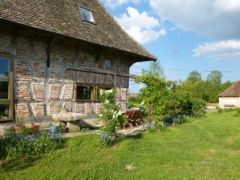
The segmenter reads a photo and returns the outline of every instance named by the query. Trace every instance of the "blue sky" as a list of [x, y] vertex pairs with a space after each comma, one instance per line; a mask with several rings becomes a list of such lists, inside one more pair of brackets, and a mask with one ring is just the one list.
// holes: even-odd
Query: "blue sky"
[[[190, 71], [196, 70], [200, 72], [205, 79], [210, 70], [218, 70], [223, 72], [223, 80], [235, 81], [240, 79], [240, 72], [239, 70], [240, 64], [240, 1], [238, 0], [175, 0], [101, 0], [110, 12], [120, 24], [129, 34], [157, 57], [164, 69], [165, 77], [170, 80], [181, 80], [185, 79]], [[142, 68], [146, 68], [148, 63], [138, 63], [131, 68], [131, 74], [139, 74]], [[130, 92], [138, 92], [139, 88], [136, 84], [131, 83]]]

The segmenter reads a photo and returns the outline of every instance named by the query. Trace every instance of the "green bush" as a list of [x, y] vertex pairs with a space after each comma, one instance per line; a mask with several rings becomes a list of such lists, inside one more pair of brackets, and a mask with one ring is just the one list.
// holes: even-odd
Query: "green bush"
[[235, 116], [239, 117], [240, 115], [240, 108], [236, 108], [235, 111], [236, 111]]
[[117, 140], [117, 136], [115, 132], [113, 132], [105, 130], [101, 130], [99, 134], [99, 138], [101, 143], [104, 145], [110, 146], [114, 144]]
[[217, 111], [218, 113], [229, 112], [236, 112], [235, 116], [236, 114], [236, 116], [240, 116], [240, 108], [227, 108], [225, 109], [217, 107]]
[[207, 110], [207, 106], [205, 101], [200, 99], [193, 99], [192, 102], [192, 116], [197, 117], [199, 117], [205, 115]]
[[223, 113], [224, 111], [222, 108], [218, 107], [217, 108], [217, 112], [219, 113]]
[[177, 95], [178, 107], [179, 111], [178, 114], [185, 116], [191, 116], [193, 113], [193, 103], [192, 99], [188, 93], [184, 93], [180, 91], [180, 93], [179, 91]]
[[143, 107], [142, 102], [142, 100], [140, 96], [138, 97], [129, 97], [128, 102], [128, 104], [129, 108], [136, 107]]
[[13, 134], [0, 139], [0, 156], [8, 159], [9, 160], [17, 159], [28, 156], [39, 156], [52, 150], [57, 149], [62, 147], [64, 143], [64, 139], [60, 136], [56, 136], [52, 137], [49, 133], [40, 133], [42, 134], [32, 135], [21, 135], [21, 136]]
[[184, 91], [178, 83], [164, 80], [162, 79], [150, 76], [141, 76], [136, 79], [137, 81], [145, 84], [145, 86], [140, 92], [141, 97], [145, 103], [146, 111], [148, 114], [148, 121], [154, 121], [158, 120], [161, 121], [166, 119], [163, 117], [171, 117], [169, 121], [175, 123], [176, 119], [181, 121], [181, 117], [186, 116], [195, 116], [193, 117], [203, 116], [206, 112], [206, 104], [204, 100], [198, 99], [194, 99], [188, 92]]

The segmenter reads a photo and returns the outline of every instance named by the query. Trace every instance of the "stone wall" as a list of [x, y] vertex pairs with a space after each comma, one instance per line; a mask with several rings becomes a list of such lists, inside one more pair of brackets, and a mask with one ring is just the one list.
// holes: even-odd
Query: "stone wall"
[[[6, 31], [0, 30], [0, 52], [8, 53], [11, 55], [14, 62], [14, 74], [15, 110], [16, 118], [32, 120], [47, 119], [51, 118], [51, 114], [56, 114], [60, 112], [64, 109], [68, 112], [72, 112], [84, 114], [96, 114], [102, 111], [102, 105], [98, 102], [75, 102], [75, 88], [77, 83], [96, 85], [103, 86], [107, 85], [113, 87], [115, 81], [114, 76], [101, 74], [77, 71], [67, 70], [69, 68], [79, 69], [83, 67], [98, 68], [102, 69], [105, 58], [113, 60], [112, 71], [116, 71], [129, 74], [129, 63], [126, 56], [109, 51], [101, 51], [95, 47], [83, 44], [70, 43], [64, 40], [55, 40], [51, 47], [50, 60], [50, 67], [47, 67], [47, 39], [39, 36], [29, 36], [19, 32], [14, 34]], [[129, 82], [127, 77], [117, 77], [116, 82], [118, 98], [118, 101], [121, 105], [124, 112], [127, 107], [127, 97]]]

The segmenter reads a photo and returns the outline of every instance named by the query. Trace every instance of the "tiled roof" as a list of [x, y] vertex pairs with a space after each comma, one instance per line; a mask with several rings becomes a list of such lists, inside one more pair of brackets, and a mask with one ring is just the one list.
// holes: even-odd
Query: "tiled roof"
[[[134, 40], [126, 33], [98, 0], [0, 0], [0, 19], [9, 21], [42, 30], [70, 37], [76, 39], [88, 42], [107, 47], [118, 49], [137, 56], [143, 60], [155, 60], [156, 58], [143, 47]], [[84, 22], [83, 22], [79, 12], [79, 6], [81, 5], [87, 7], [92, 11], [96, 21], [96, 25]]]
[[222, 93], [218, 96], [222, 97], [240, 97], [240, 81], [238, 81], [236, 82]]

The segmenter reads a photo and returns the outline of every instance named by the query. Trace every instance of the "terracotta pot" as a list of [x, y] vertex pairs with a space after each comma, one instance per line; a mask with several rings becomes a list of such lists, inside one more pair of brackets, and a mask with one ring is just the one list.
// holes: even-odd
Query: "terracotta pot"
[[36, 134], [40, 132], [40, 124], [32, 124], [31, 128], [34, 134]]

